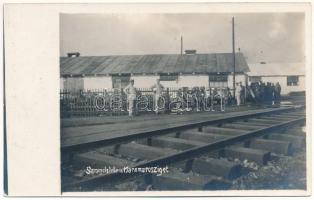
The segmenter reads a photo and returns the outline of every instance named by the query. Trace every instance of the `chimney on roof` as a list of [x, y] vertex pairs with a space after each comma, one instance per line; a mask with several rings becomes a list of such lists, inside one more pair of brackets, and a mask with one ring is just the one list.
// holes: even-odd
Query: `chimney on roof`
[[67, 56], [70, 57], [79, 57], [80, 55], [80, 53], [78, 52], [71, 52], [67, 53]]
[[196, 54], [197, 51], [195, 49], [191, 49], [189, 50], [185, 50], [185, 54], [190, 55]]

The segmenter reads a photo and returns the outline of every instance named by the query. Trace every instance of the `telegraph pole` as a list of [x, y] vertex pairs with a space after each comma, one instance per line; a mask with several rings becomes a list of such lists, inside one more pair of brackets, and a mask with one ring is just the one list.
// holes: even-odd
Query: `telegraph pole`
[[183, 53], [183, 37], [181, 35], [181, 50], [180, 55], [184, 54]]
[[235, 40], [234, 25], [234, 16], [232, 19], [232, 46], [233, 62], [233, 96], [235, 99], [235, 71], [236, 73], [235, 67], [236, 63], [234, 62], [236, 61], [235, 58], [236, 60], [235, 53]]

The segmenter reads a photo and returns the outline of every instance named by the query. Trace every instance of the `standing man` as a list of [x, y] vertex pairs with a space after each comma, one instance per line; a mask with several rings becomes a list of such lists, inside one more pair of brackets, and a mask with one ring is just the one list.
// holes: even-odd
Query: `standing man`
[[160, 83], [160, 79], [157, 79], [156, 82], [157, 83], [153, 85], [152, 88], [155, 94], [155, 113], [158, 114], [159, 110], [159, 104], [158, 106], [159, 101], [162, 96], [162, 91], [163, 93], [164, 85], [163, 87]]
[[245, 95], [246, 91], [245, 93], [245, 88], [242, 84], [242, 82], [240, 82], [241, 92], [240, 96], [241, 102], [242, 105], [243, 103], [244, 105], [245, 101], [246, 93]]
[[279, 83], [280, 82], [277, 82], [275, 87], [276, 95], [276, 101], [279, 101], [281, 96], [281, 87]]
[[265, 102], [266, 96], [265, 92], [266, 94], [266, 87], [264, 82], [261, 82], [260, 87], [260, 95], [261, 103], [264, 104]]
[[241, 91], [242, 89], [240, 85], [238, 84], [240, 83], [236, 83], [235, 92], [236, 99], [237, 103], [237, 106], [240, 106], [241, 104]]
[[[208, 106], [209, 108], [208, 112], [209, 111], [211, 110], [211, 90], [210, 86], [207, 90], [206, 88], [205, 95], [205, 99], [206, 111], [207, 111]], [[204, 109], [205, 111], [205, 106]]]
[[199, 106], [201, 111], [204, 111], [205, 105], [205, 87], [201, 87], [200, 90], [199, 97], [200, 95], [200, 101], [199, 99], [200, 103]]
[[165, 94], [165, 113], [169, 114], [171, 111], [170, 105], [171, 101], [170, 93], [169, 88], [167, 88]]
[[129, 85], [124, 89], [127, 95], [128, 102], [129, 116], [132, 117], [133, 117], [135, 103], [136, 97], [136, 88], [134, 86], [134, 80], [131, 80]]
[[271, 99], [272, 105], [275, 105], [276, 95], [276, 89], [274, 83], [271, 83], [271, 88], [270, 86], [271, 94]]

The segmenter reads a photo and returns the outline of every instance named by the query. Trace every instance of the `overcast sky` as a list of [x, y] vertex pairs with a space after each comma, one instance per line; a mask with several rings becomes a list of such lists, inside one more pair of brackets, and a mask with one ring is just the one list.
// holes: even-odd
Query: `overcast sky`
[[184, 44], [184, 49], [196, 49], [198, 53], [223, 53], [232, 52], [232, 28], [231, 24], [232, 16], [235, 16], [235, 36], [236, 50], [240, 49], [250, 63], [265, 61], [268, 62], [302, 62], [304, 59], [304, 15], [301, 13], [285, 13], [277, 14], [266, 13], [262, 14], [140, 14], [136, 15], [132, 14], [60, 14], [60, 50], [61, 56], [65, 56], [67, 52], [80, 52], [82, 56], [128, 55], [147, 54], [176, 54], [180, 53], [180, 37], [183, 36]]

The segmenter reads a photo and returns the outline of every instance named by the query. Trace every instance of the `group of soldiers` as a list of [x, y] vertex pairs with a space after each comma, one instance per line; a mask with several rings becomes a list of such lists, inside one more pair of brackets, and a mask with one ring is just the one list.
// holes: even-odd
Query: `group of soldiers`
[[[103, 95], [103, 99], [96, 98], [93, 93], [84, 95], [85, 99], [91, 99], [91, 102], [94, 102], [93, 99], [103, 100], [105, 107], [112, 110], [116, 107], [120, 107], [124, 110], [128, 110], [129, 116], [133, 116], [140, 111], [141, 108], [139, 107], [141, 98], [148, 100], [150, 106], [148, 111], [153, 111], [157, 114], [163, 112], [167, 113], [176, 111], [182, 113], [186, 111], [203, 111], [214, 110], [215, 105], [221, 106], [220, 110], [224, 110], [223, 106], [230, 105], [235, 105], [239, 106], [247, 103], [266, 104], [271, 104], [273, 105], [280, 101], [281, 93], [281, 85], [277, 82], [277, 84], [260, 82], [252, 83], [245, 87], [242, 82], [236, 83], [235, 91], [234, 97], [230, 88], [210, 88], [200, 87], [186, 88], [184, 87], [174, 91], [170, 90], [161, 84], [159, 79], [157, 79], [155, 84], [149, 89], [148, 93], [137, 89], [134, 85], [134, 80], [131, 80], [129, 84], [122, 90], [115, 90], [111, 93], [105, 91]], [[116, 106], [111, 108], [111, 104]]]
[[268, 82], [266, 83], [265, 83], [261, 81], [259, 82], [252, 83], [250, 84], [252, 85], [248, 86], [249, 95], [248, 96], [248, 100], [257, 103], [269, 104], [273, 105], [279, 102], [279, 101], [281, 97], [281, 86], [278, 81], [276, 84]]
[[[177, 90], [175, 94], [170, 95], [168, 87], [165, 91], [165, 87], [161, 84], [159, 79], [157, 79], [156, 82], [150, 89], [152, 89], [154, 94], [153, 96], [154, 112], [158, 115], [162, 109], [161, 107], [168, 111], [175, 107], [177, 111], [189, 111], [193, 110], [198, 111], [203, 111], [212, 106], [214, 101], [224, 104], [232, 101], [227, 100], [230, 99], [232, 95], [229, 89], [225, 90], [215, 88], [211, 88], [205, 89], [205, 87], [195, 87], [190, 90], [184, 87]], [[134, 85], [134, 80], [131, 80], [129, 85], [124, 88], [124, 92], [126, 93], [127, 97], [129, 116], [133, 116], [136, 110], [136, 101], [138, 100], [137, 91]], [[167, 106], [161, 106], [162, 103]]]
[[[227, 88], [223, 90], [215, 88], [211, 89], [212, 88], [205, 89], [205, 87], [196, 87], [191, 90], [187, 91], [183, 89], [178, 89], [176, 96], [181, 97], [188, 102], [192, 105], [190, 109], [195, 109], [195, 111], [199, 111], [204, 110], [204, 106], [208, 106], [208, 104], [212, 104], [213, 100], [216, 100], [222, 102], [227, 105], [230, 104], [235, 104], [239, 106], [243, 104], [247, 101], [255, 103], [269, 103], [273, 105], [280, 100], [281, 92], [281, 85], [277, 82], [276, 84], [270, 83], [266, 83], [260, 82], [252, 83], [248, 86], [244, 86], [241, 81], [240, 83], [236, 83], [235, 92], [235, 97], [231, 94], [231, 90]], [[137, 99], [137, 91], [134, 85], [134, 80], [131, 80], [129, 85], [123, 89], [127, 95], [127, 99], [128, 105], [129, 116], [133, 116], [136, 108], [135, 104]], [[157, 79], [155, 84], [151, 88], [154, 93], [154, 113], [159, 114], [160, 110], [159, 103], [161, 99], [164, 100], [164, 86], [161, 84], [159, 79]], [[169, 92], [167, 89], [166, 95], [169, 100]], [[189, 100], [187, 98], [189, 97], [194, 97]], [[209, 99], [209, 101], [204, 101], [207, 100]], [[190, 95], [183, 95], [188, 94]]]
[[[134, 80], [131, 80], [129, 85], [124, 88], [125, 93], [126, 91], [128, 103], [129, 116], [133, 116], [135, 107], [135, 103], [137, 99], [137, 92], [135, 87], [134, 86]], [[154, 102], [155, 108], [154, 110], [157, 115], [159, 111], [158, 103], [161, 97], [162, 97], [162, 93], [164, 89], [164, 88], [163, 84], [162, 86], [159, 79], [157, 79], [155, 84], [150, 88], [153, 89], [155, 95], [154, 96]]]
[[235, 92], [235, 96], [236, 102], [238, 106], [245, 103], [246, 100], [250, 102], [267, 104], [271, 104], [273, 105], [280, 101], [281, 95], [281, 87], [278, 81], [276, 84], [269, 82], [265, 83], [261, 81], [259, 82], [255, 82], [246, 87], [242, 85], [242, 82], [238, 83], [236, 83]]

